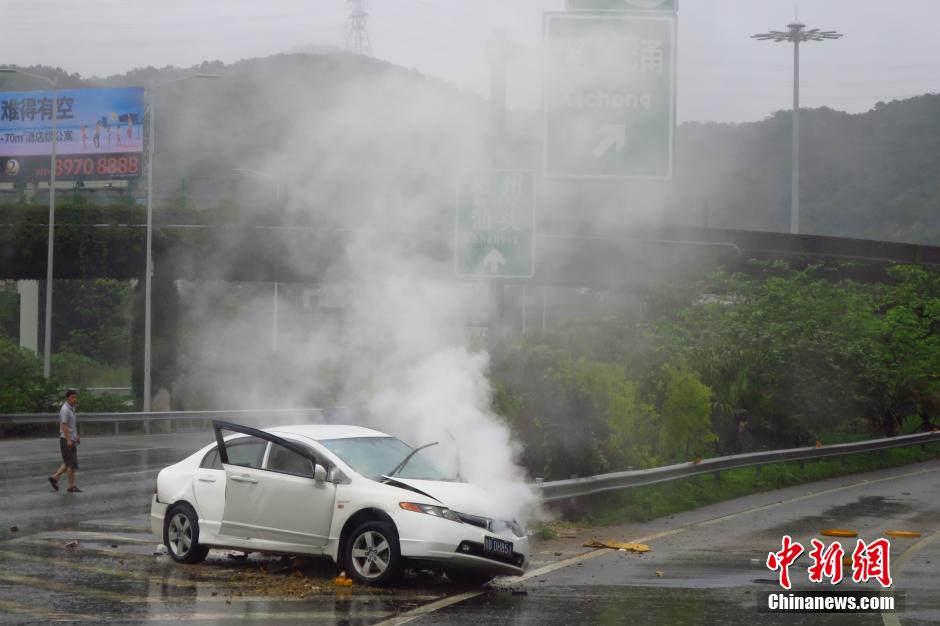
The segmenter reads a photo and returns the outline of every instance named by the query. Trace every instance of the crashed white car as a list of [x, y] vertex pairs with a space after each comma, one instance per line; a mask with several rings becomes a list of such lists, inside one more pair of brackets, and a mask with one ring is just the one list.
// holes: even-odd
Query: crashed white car
[[211, 547], [284, 554], [328, 555], [356, 581], [380, 585], [393, 581], [404, 567], [426, 565], [445, 571], [450, 579], [463, 584], [480, 584], [498, 575], [521, 575], [528, 565], [529, 549], [527, 536], [516, 521], [493, 518], [485, 489], [448, 477], [404, 442], [384, 433], [357, 426], [327, 425], [301, 425], [261, 430], [224, 422], [214, 422], [216, 441], [183, 460], [160, 471], [151, 507], [151, 524], [174, 560], [186, 563], [201, 562]]

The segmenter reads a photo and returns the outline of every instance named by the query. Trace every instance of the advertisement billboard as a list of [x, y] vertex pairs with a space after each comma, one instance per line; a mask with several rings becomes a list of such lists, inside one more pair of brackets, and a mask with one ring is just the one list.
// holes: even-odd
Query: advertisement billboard
[[0, 182], [36, 181], [48, 178], [52, 143], [52, 115], [55, 107], [56, 125], [57, 179], [74, 180], [135, 177], [140, 175], [142, 167], [144, 108], [144, 90], [140, 88], [108, 88], [104, 89], [64, 89], [57, 91], [57, 102], [52, 91], [14, 92], [0, 92]]

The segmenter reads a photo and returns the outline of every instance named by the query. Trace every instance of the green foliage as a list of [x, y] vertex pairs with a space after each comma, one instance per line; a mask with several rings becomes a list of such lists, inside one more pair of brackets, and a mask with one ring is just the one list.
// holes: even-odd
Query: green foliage
[[19, 295], [18, 295], [15, 282], [11, 281], [0, 281], [0, 336], [4, 336], [10, 338], [14, 338], [18, 337], [19, 303]]
[[46, 412], [54, 409], [60, 394], [60, 387], [55, 379], [46, 380], [43, 376], [42, 362], [35, 354], [28, 350], [20, 348], [16, 343], [0, 336], [0, 413], [31, 413]]
[[666, 365], [662, 368], [660, 397], [659, 460], [667, 462], [676, 462], [690, 459], [710, 452], [718, 437], [710, 429], [712, 391], [703, 384], [696, 373], [684, 366]]
[[95, 360], [87, 356], [68, 352], [59, 352], [52, 355], [51, 367], [57, 379], [63, 382], [64, 386], [76, 388], [121, 387], [130, 387], [130, 367], [115, 367]]
[[[753, 263], [746, 275], [713, 274], [691, 291], [687, 286], [672, 287], [657, 297], [673, 306], [656, 308], [656, 316], [643, 320], [582, 320], [563, 324], [550, 333], [529, 335], [514, 345], [495, 350], [492, 371], [497, 387], [494, 404], [524, 445], [524, 462], [535, 475], [556, 478], [680, 462], [700, 456], [809, 445], [935, 428], [940, 408], [940, 272], [907, 266], [894, 266], [884, 284], [862, 283], [838, 277], [836, 268], [811, 266], [797, 271], [781, 263]], [[694, 295], [681, 302], [670, 291]]]

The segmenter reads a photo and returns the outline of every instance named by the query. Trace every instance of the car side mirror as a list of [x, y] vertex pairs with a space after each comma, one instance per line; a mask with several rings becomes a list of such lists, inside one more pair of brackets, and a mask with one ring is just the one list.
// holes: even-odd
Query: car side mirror
[[316, 464], [314, 468], [314, 479], [316, 483], [322, 483], [326, 481], [327, 475], [326, 469], [321, 464]]

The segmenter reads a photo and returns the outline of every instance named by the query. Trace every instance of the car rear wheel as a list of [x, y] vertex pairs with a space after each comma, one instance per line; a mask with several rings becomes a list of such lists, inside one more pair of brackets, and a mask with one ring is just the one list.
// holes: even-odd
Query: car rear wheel
[[178, 504], [169, 508], [164, 519], [164, 544], [167, 548], [171, 557], [178, 562], [194, 564], [203, 561], [207, 556], [209, 548], [199, 543], [199, 533], [198, 518], [194, 510], [188, 504]]
[[445, 572], [448, 579], [454, 584], [461, 587], [469, 587], [474, 588], [483, 586], [494, 578], [492, 575], [480, 573], [471, 570], [449, 569]]
[[379, 521], [370, 521], [361, 525], [353, 531], [345, 545], [345, 565], [347, 574], [357, 582], [376, 585], [386, 584], [397, 578], [401, 567], [400, 547], [397, 534], [391, 524]]

